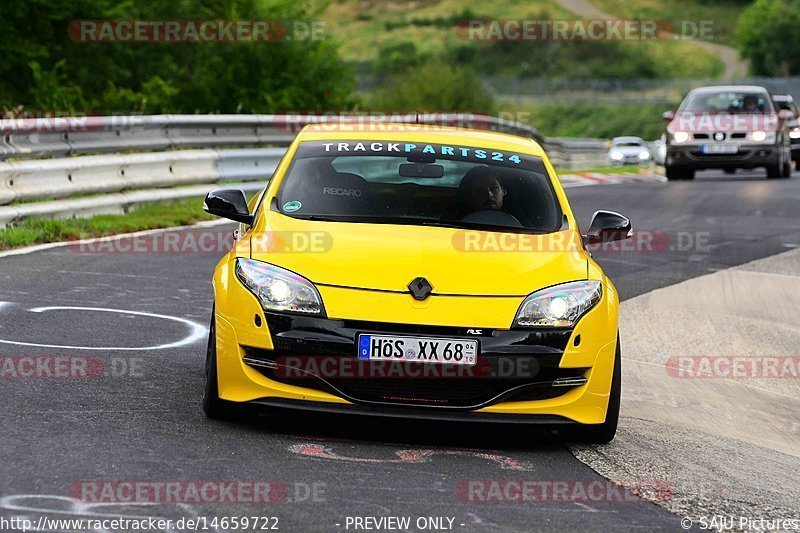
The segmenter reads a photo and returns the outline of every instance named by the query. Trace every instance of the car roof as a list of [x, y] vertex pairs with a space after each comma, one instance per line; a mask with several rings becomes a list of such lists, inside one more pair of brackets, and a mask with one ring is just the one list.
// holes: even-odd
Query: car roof
[[709, 86], [699, 87], [692, 90], [691, 93], [708, 92], [721, 92], [725, 91], [738, 92], [768, 92], [766, 88], [762, 86], [750, 85], [721, 85], [719, 86]]
[[773, 95], [773, 100], [783, 102], [792, 102], [794, 101], [792, 96], [790, 95]]
[[644, 142], [642, 138], [633, 136], [624, 136], [620, 137], [616, 137], [612, 139], [612, 143], [623, 142]]
[[393, 141], [424, 142], [438, 144], [452, 144], [477, 147], [495, 148], [501, 150], [514, 150], [541, 157], [545, 152], [537, 142], [529, 138], [497, 132], [435, 125], [375, 122], [361, 122], [357, 123], [331, 123], [306, 125], [298, 134], [298, 141], [332, 140], [337, 141], [357, 140], [362, 141]]

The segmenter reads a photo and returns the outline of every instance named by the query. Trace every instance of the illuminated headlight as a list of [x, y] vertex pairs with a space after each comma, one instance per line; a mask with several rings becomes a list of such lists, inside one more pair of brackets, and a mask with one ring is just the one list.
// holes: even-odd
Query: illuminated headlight
[[749, 133], [749, 137], [751, 141], [758, 142], [762, 142], [766, 140], [767, 138], [767, 133], [764, 131], [757, 130]]
[[789, 133], [790, 138], [793, 139], [799, 139], [800, 137], [800, 128], [793, 128]]
[[641, 160], [646, 160], [650, 158], [650, 153], [647, 151], [642, 151], [638, 154], [638, 158]]
[[613, 160], [619, 160], [623, 159], [623, 155], [620, 151], [616, 150], [612, 150], [610, 153], [610, 158]]
[[257, 297], [265, 311], [271, 311], [310, 314], [323, 314], [321, 299], [317, 290], [310, 281], [292, 272], [270, 264], [245, 258], [237, 258], [235, 270], [236, 275], [243, 285]]
[[678, 143], [682, 143], [688, 141], [690, 138], [690, 134], [686, 132], [681, 131], [677, 131], [672, 134], [672, 138], [673, 142]]
[[513, 322], [513, 326], [526, 327], [571, 327], [590, 309], [600, 301], [602, 293], [601, 282], [592, 280], [571, 282], [547, 288], [536, 292], [528, 296], [521, 305]]

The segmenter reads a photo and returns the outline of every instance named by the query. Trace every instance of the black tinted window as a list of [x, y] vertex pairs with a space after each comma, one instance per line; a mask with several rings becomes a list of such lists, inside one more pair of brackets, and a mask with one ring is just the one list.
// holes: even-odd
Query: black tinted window
[[561, 228], [561, 213], [550, 180], [540, 158], [523, 154], [482, 148], [416, 143], [378, 141], [306, 142], [300, 146], [279, 190], [278, 209], [288, 216], [318, 218], [341, 221], [452, 226], [470, 228], [511, 229], [550, 232]]
[[770, 103], [770, 99], [767, 93], [738, 91], [721, 91], [717, 92], [705, 91], [700, 91], [688, 95], [680, 110], [684, 112], [723, 112], [746, 113], [762, 113], [773, 112]]

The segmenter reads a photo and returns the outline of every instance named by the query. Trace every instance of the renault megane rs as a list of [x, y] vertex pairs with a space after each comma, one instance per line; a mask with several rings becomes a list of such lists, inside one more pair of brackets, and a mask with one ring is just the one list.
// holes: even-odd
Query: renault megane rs
[[614, 437], [618, 420], [621, 379], [617, 291], [587, 250], [587, 245], [630, 237], [629, 219], [610, 211], [597, 211], [586, 234], [581, 234], [557, 175], [542, 148], [532, 140], [498, 133], [416, 125], [382, 125], [380, 131], [362, 125], [308, 126], [297, 135], [264, 190], [249, 202], [240, 190], [217, 190], [206, 196], [205, 210], [240, 223], [237, 242], [217, 266], [213, 276], [214, 306], [207, 353], [204, 410], [210, 418], [225, 418], [247, 405], [335, 413], [549, 425], [582, 440], [605, 443]]

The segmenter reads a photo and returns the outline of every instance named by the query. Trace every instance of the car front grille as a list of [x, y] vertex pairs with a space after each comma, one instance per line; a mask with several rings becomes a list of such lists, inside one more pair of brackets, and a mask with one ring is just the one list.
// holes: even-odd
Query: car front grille
[[[341, 356], [338, 360], [344, 362], [343, 368], [347, 368], [347, 375], [330, 375], [313, 371], [324, 367], [325, 356], [302, 358], [303, 364], [285, 364], [292, 357], [296, 363], [299, 356], [246, 347], [244, 361], [271, 380], [290, 385], [328, 392], [356, 403], [410, 405], [475, 409], [503, 401], [538, 400], [557, 397], [584, 383], [586, 369], [543, 367], [533, 362], [519, 365], [524, 356], [479, 356], [482, 363], [473, 367], [450, 367], [443, 370], [443, 366], [411, 362], [358, 361], [351, 356]], [[515, 360], [518, 366], [508, 378], [502, 372], [505, 367], [506, 374]]]
[[[394, 404], [474, 409], [502, 401], [543, 399], [558, 396], [585, 382], [585, 369], [559, 369], [561, 358], [572, 333], [570, 329], [532, 329], [528, 330], [472, 329], [454, 327], [343, 320], [271, 314], [266, 317], [274, 349], [243, 346], [244, 362], [272, 380], [291, 385], [328, 392], [356, 403], [371, 404]], [[437, 336], [476, 340], [481, 344], [478, 362], [473, 368], [406, 361], [363, 361], [356, 357], [357, 336], [362, 333]]]

